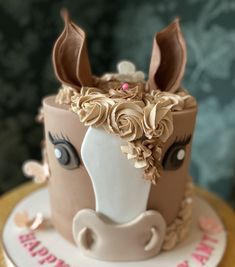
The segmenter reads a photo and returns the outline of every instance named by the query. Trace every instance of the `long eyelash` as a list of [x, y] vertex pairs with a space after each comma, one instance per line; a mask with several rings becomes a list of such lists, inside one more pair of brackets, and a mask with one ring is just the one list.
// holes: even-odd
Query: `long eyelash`
[[61, 136], [63, 140], [69, 141], [68, 137], [63, 135], [62, 131], [61, 134]]
[[174, 144], [175, 145], [180, 145], [184, 146], [190, 143], [192, 135], [191, 137], [191, 134], [187, 135], [186, 134], [182, 137], [176, 137]]
[[61, 132], [61, 138], [58, 134], [54, 134], [54, 135], [50, 132], [48, 132], [49, 139], [51, 142], [51, 143], [55, 145], [55, 144], [63, 142], [69, 142], [69, 138], [66, 136], [64, 136]]

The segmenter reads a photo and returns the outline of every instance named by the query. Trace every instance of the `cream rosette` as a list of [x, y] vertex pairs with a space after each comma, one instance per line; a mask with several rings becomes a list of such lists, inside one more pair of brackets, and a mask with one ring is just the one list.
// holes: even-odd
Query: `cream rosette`
[[173, 120], [171, 111], [169, 107], [165, 107], [160, 101], [159, 103], [147, 105], [144, 109], [143, 124], [143, 129], [145, 133], [145, 135], [148, 139], [157, 138], [164, 143], [166, 142], [168, 138], [172, 135], [173, 131]]
[[155, 103], [159, 103], [160, 102], [162, 106], [167, 107], [167, 108], [172, 110], [173, 111], [178, 111], [183, 109], [184, 107], [184, 99], [180, 96], [179, 95], [166, 92], [157, 92], [154, 97], [154, 101]]
[[102, 125], [103, 126], [106, 124], [107, 118], [112, 105], [114, 105], [114, 101], [105, 95], [98, 92], [90, 92], [90, 94], [88, 93], [84, 93], [84, 95], [82, 95], [74, 96], [72, 100], [71, 110], [76, 113], [78, 114], [80, 121], [85, 124], [83, 125], [98, 127]]
[[71, 99], [76, 92], [75, 89], [69, 86], [62, 84], [62, 87], [60, 88], [55, 100], [56, 103], [61, 104], [71, 104]]
[[135, 100], [142, 100], [143, 98], [145, 85], [143, 83], [139, 83], [129, 84], [129, 89], [127, 90], [123, 90], [122, 88], [122, 84], [123, 83], [119, 84], [118, 88], [112, 88], [109, 90], [109, 94], [111, 98], [116, 99], [114, 98], [121, 99], [130, 99], [134, 101]]
[[95, 87], [82, 87], [79, 95], [81, 96], [96, 95], [100, 94], [105, 95], [103, 90], [99, 88]]
[[144, 100], [146, 104], [147, 105], [157, 103], [161, 103], [161, 106], [167, 107], [173, 111], [178, 111], [189, 108], [195, 107], [197, 103], [194, 97], [190, 95], [187, 91], [181, 88], [181, 89], [174, 94], [167, 92], [163, 92], [159, 90], [156, 90], [145, 94]]
[[197, 104], [196, 99], [187, 92], [186, 90], [182, 89], [176, 94], [179, 96], [183, 99], [184, 103], [184, 109], [195, 107]]
[[166, 103], [164, 104], [171, 108], [172, 111], [177, 111], [193, 107], [197, 106], [196, 105], [196, 101], [194, 97], [188, 94], [188, 92], [182, 89], [181, 89], [175, 94], [174, 94], [166, 92], [157, 92], [154, 97], [154, 100], [156, 103], [160, 101], [162, 103]]
[[110, 114], [108, 118], [108, 131], [109, 131], [118, 135], [123, 139], [126, 141], [132, 141], [141, 138], [143, 135], [143, 130], [141, 122], [143, 117], [143, 107], [144, 103], [142, 101], [134, 102], [128, 102], [124, 102], [116, 103], [112, 108], [110, 112]]

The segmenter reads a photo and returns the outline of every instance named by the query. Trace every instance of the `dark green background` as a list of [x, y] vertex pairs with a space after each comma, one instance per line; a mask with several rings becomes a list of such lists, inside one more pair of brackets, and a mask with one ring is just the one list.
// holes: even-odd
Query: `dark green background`
[[196, 182], [218, 193], [230, 201], [234, 201], [233, 195], [235, 191], [235, 61], [235, 1], [219, 0], [144, 1], [104, 0], [97, 1], [85, 0], [74, 1], [18, 0], [0, 0], [0, 146], [0, 194], [25, 180], [21, 171], [21, 164], [28, 158], [40, 158], [40, 141], [42, 137], [42, 129], [36, 124], [34, 119], [43, 96], [56, 92], [59, 85], [54, 76], [51, 64], [51, 53], [53, 42], [61, 31], [63, 26], [59, 14], [61, 7], [67, 7], [75, 21], [86, 30], [88, 37], [88, 44], [93, 73], [98, 75], [108, 71], [114, 71], [116, 63], [124, 58], [130, 60], [147, 73], [148, 69], [154, 33], [170, 23], [178, 14], [181, 18], [182, 26], [187, 42], [188, 50], [188, 62], [184, 85], [199, 100], [199, 111], [196, 132], [193, 145], [192, 164], [191, 172]]

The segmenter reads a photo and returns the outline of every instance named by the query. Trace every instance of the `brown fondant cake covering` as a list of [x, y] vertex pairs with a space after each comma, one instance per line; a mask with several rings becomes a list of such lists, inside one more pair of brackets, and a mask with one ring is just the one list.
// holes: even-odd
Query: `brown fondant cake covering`
[[[192, 190], [189, 169], [192, 139], [194, 131], [197, 109], [196, 101], [181, 85], [186, 63], [186, 48], [178, 18], [161, 32], [157, 33], [154, 39], [148, 79], [144, 78], [144, 73], [136, 70], [134, 64], [125, 61], [118, 64], [118, 73], [108, 73], [99, 78], [92, 75], [86, 45], [86, 36], [84, 31], [71, 21], [67, 12], [63, 10], [62, 14], [65, 24], [64, 30], [57, 40], [53, 50], [53, 64], [56, 76], [63, 85], [56, 96], [46, 97], [43, 102], [43, 111], [45, 130], [45, 152], [44, 164], [40, 170], [41, 176], [48, 177], [52, 217], [53, 223], [58, 232], [71, 242], [75, 243], [85, 255], [103, 260], [142, 260], [156, 255], [162, 250], [170, 250], [185, 237], [190, 227], [192, 208]], [[103, 140], [95, 152], [97, 162], [91, 162], [94, 144], [87, 154], [82, 150], [88, 133], [98, 134], [93, 128], [101, 129], [101, 137], [114, 136], [110, 144], [118, 144], [118, 150], [112, 155], [120, 164], [119, 168], [124, 172], [122, 177], [115, 177], [116, 188], [105, 186], [115, 178], [107, 174], [107, 166], [100, 166], [104, 155], [102, 148]], [[120, 208], [129, 220], [122, 223], [112, 218], [112, 200]], [[129, 198], [126, 188], [143, 193], [138, 198]], [[139, 206], [140, 208], [134, 219], [128, 215], [130, 201], [132, 210]], [[134, 180], [141, 171], [141, 180], [127, 181], [125, 174]], [[108, 160], [107, 164], [115, 166], [116, 162]], [[126, 162], [118, 160], [124, 155]], [[100, 207], [100, 198], [104, 206]], [[127, 160], [133, 165], [126, 165]], [[48, 171], [43, 175], [44, 170]]]

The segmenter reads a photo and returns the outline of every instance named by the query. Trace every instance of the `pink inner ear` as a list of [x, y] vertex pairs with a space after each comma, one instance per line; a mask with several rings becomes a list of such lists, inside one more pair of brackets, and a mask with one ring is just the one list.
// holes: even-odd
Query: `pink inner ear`
[[86, 45], [86, 37], [84, 31], [72, 22], [71, 22], [67, 11], [62, 11], [62, 15], [65, 22], [65, 26], [64, 30], [57, 40], [54, 46], [53, 51], [53, 63], [55, 72], [58, 79], [63, 83], [79, 89], [82, 86], [92, 86], [92, 76], [91, 71]]
[[[155, 38], [154, 43], [153, 51], [151, 61], [149, 76], [150, 84], [155, 88], [159, 89], [163, 91], [176, 92], [180, 85], [184, 74], [186, 62], [186, 47], [184, 39], [182, 33], [180, 29], [179, 21], [177, 18], [175, 21], [162, 31], [157, 34]], [[160, 50], [161, 58], [160, 64], [158, 68], [154, 70], [152, 66], [154, 61], [159, 62], [159, 57], [155, 59], [158, 50]]]

